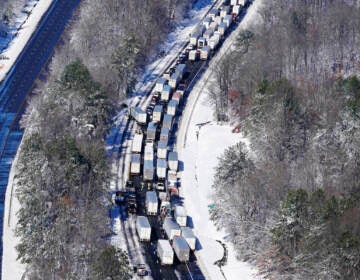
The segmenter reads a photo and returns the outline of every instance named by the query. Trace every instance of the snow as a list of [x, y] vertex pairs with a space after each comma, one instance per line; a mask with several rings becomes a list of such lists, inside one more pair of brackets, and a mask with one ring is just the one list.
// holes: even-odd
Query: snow
[[17, 223], [17, 219], [16, 214], [19, 210], [20, 206], [19, 202], [15, 196], [17, 186], [14, 182], [14, 177], [16, 169], [15, 167], [18, 159], [19, 152], [21, 148], [20, 146], [11, 169], [9, 177], [8, 185], [6, 190], [4, 215], [3, 236], [3, 247], [2, 270], [2, 275], [1, 279], [6, 280], [16, 280], [21, 279], [22, 275], [25, 271], [25, 265], [16, 260], [17, 256], [17, 253], [14, 247], [18, 244], [19, 240], [20, 239], [15, 236], [14, 231]]
[[4, 57], [9, 58], [5, 60], [0, 60], [0, 82], [5, 78], [7, 73], [11, 70], [11, 68], [16, 61], [19, 56], [34, 32], [43, 15], [48, 9], [53, 1], [54, 0], [40, 0], [37, 2], [29, 1], [28, 5], [33, 4], [34, 5], [30, 14], [30, 15], [25, 17], [24, 14], [15, 22], [19, 24], [20, 29], [10, 43], [7, 49], [6, 49], [0, 54]]
[[[207, 279], [240, 279], [244, 280], [258, 279], [257, 270], [247, 263], [237, 260], [233, 245], [226, 238], [227, 234], [224, 229], [218, 229], [210, 219], [209, 212], [209, 207], [213, 202], [213, 192], [212, 188], [215, 169], [218, 163], [218, 157], [222, 155], [225, 149], [241, 141], [248, 145], [248, 141], [240, 134], [232, 133], [232, 127], [226, 124], [215, 123], [212, 106], [207, 102], [207, 91], [210, 84], [214, 79], [212, 69], [229, 48], [239, 31], [259, 22], [259, 18], [256, 11], [261, 5], [261, 1], [257, 0], [248, 10], [248, 12], [240, 26], [226, 41], [218, 53], [212, 60], [208, 69], [194, 87], [188, 99], [187, 105], [183, 114], [177, 138], [178, 142], [177, 147], [180, 157], [184, 164], [180, 194], [184, 199], [184, 204], [194, 228], [194, 232], [198, 239], [198, 249], [196, 253], [199, 265]], [[221, 241], [227, 248], [228, 259], [221, 272], [215, 262], [223, 257], [224, 251], [223, 247], [217, 240]]]

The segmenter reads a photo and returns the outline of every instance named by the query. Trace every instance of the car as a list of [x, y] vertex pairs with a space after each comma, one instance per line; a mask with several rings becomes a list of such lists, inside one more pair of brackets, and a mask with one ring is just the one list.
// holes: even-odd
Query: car
[[145, 264], [139, 264], [136, 266], [136, 270], [137, 276], [144, 277], [142, 276], [147, 276], [148, 274], [148, 272], [146, 268]]
[[165, 184], [162, 182], [158, 182], [156, 185], [156, 189], [159, 190], [165, 190]]
[[156, 101], [151, 101], [149, 106], [154, 107], [155, 107], [156, 103]]

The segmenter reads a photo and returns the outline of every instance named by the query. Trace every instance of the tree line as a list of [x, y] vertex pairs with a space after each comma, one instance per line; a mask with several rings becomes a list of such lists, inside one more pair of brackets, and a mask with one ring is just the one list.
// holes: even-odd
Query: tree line
[[[211, 214], [218, 226], [227, 228], [237, 249], [239, 257], [258, 264], [263, 274], [272, 279], [360, 279], [360, 264], [359, 260], [360, 240], [359, 216], [360, 158], [360, 105], [360, 33], [359, 4], [355, 1], [325, 1], [266, 1], [259, 12], [261, 20], [247, 29], [240, 32], [234, 47], [217, 67], [217, 83], [209, 97], [214, 105], [217, 119], [228, 119], [230, 115], [250, 141], [249, 147], [240, 144], [228, 149], [220, 159], [214, 185], [216, 202]], [[228, 90], [236, 90], [237, 98], [229, 99]]]

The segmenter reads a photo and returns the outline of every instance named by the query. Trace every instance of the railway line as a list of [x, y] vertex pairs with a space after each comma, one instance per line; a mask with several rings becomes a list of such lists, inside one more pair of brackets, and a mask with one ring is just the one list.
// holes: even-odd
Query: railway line
[[[163, 238], [164, 236], [161, 230], [161, 225], [158, 217], [149, 217], [150, 224], [154, 230], [150, 243], [142, 243], [140, 249], [137, 253], [143, 256], [151, 274], [151, 278], [156, 279], [205, 279], [196, 261], [196, 257], [192, 254], [189, 262], [183, 263], [176, 262], [173, 266], [160, 266], [157, 262], [157, 257], [155, 253], [156, 248], [155, 243], [159, 238]], [[126, 145], [133, 137], [135, 122], [128, 117], [124, 112], [118, 120], [121, 124], [121, 128], [117, 133], [116, 137], [119, 144], [113, 159], [116, 159], [116, 181], [114, 190], [121, 190], [126, 191], [125, 187], [125, 183], [128, 178], [127, 166], [128, 162], [125, 157], [129, 155], [130, 145]], [[187, 84], [188, 87], [184, 95], [183, 103], [180, 108], [180, 113], [176, 114], [169, 138], [169, 145], [170, 149], [176, 149], [176, 137], [177, 129], [181, 120], [181, 113], [186, 105], [188, 95], [194, 85], [208, 66], [208, 61], [202, 61], [192, 62], [186, 61], [187, 72], [186, 77], [180, 82]], [[137, 214], [146, 216], [144, 203], [146, 190], [141, 186], [141, 176], [132, 176], [131, 179], [133, 181], [137, 196], [138, 211]], [[139, 106], [143, 108], [149, 102], [155, 83], [154, 81], [145, 89], [143, 98], [130, 103], [129, 106]], [[132, 243], [140, 245], [139, 242], [134, 240], [134, 235], [137, 240], [137, 235], [134, 226], [131, 232], [131, 237], [128, 236], [129, 233], [125, 233], [125, 239], [132, 239]], [[159, 74], [160, 76], [175, 63], [176, 57], [165, 66]], [[237, 27], [239, 21], [237, 20], [229, 30], [227, 36]], [[134, 225], [133, 217], [124, 221], [124, 224], [131, 223]], [[177, 54], [179, 55], [184, 51], [188, 44], [185, 44]], [[245, 15], [246, 10], [243, 10], [237, 19], [240, 19]], [[217, 1], [209, 10], [209, 11], [222, 1]], [[133, 264], [137, 262], [133, 260]]]

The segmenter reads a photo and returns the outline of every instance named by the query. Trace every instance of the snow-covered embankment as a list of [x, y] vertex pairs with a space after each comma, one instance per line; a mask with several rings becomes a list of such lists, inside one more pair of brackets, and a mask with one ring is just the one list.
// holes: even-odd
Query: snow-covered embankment
[[[207, 279], [249, 280], [258, 278], [256, 269], [244, 262], [237, 260], [235, 251], [232, 244], [226, 240], [226, 231], [218, 230], [210, 219], [209, 208], [213, 201], [211, 187], [213, 183], [215, 168], [218, 163], [218, 158], [224, 152], [226, 148], [241, 141], [248, 144], [241, 134], [233, 134], [230, 125], [219, 125], [214, 120], [213, 109], [207, 100], [207, 91], [214, 77], [212, 69], [231, 46], [240, 30], [246, 28], [260, 20], [257, 10], [261, 4], [261, 0], [256, 0], [248, 10], [247, 14], [237, 30], [228, 38], [210, 64], [208, 69], [194, 87], [188, 99], [187, 105], [183, 115], [177, 139], [178, 151], [181, 159], [184, 163], [184, 170], [182, 176], [181, 196], [185, 198], [184, 203], [188, 213], [191, 218], [200, 246], [196, 254], [203, 273]], [[223, 242], [227, 248], [227, 261], [221, 270], [213, 263], [222, 258], [224, 254], [224, 249], [217, 240]]]

